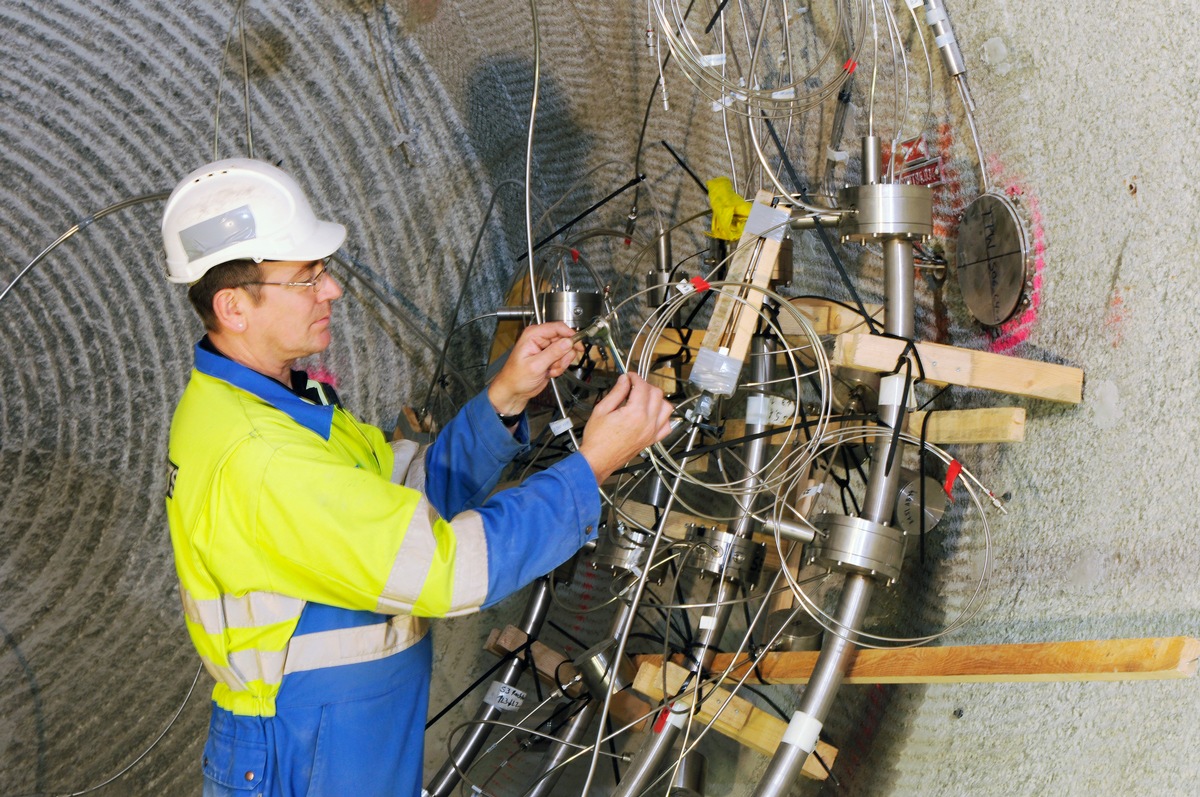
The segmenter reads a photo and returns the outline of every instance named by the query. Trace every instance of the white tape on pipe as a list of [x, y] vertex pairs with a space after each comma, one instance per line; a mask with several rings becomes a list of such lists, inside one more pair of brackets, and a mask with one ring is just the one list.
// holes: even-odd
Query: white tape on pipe
[[880, 385], [878, 404], [882, 406], [898, 406], [902, 399], [906, 380], [904, 376], [900, 374], [894, 374], [881, 378]]
[[796, 711], [782, 737], [782, 742], [798, 747], [810, 754], [815, 749], [823, 724], [815, 718], [803, 712]]
[[769, 422], [770, 414], [770, 402], [767, 396], [759, 394], [748, 396], [746, 407], [746, 421], [747, 425], [765, 425]]

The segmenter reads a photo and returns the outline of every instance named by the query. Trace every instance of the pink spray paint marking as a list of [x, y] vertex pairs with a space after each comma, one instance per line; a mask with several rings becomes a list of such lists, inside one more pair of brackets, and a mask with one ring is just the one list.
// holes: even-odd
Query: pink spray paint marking
[[[1046, 249], [1045, 234], [1039, 200], [1019, 178], [1007, 174], [1007, 170], [998, 158], [990, 157], [987, 166], [989, 174], [994, 176], [993, 182], [1010, 199], [1023, 201], [1029, 209], [1034, 261], [1034, 271], [1028, 296], [1028, 305], [1018, 315], [1001, 325], [987, 347], [994, 353], [1008, 353], [1026, 341], [1030, 335], [1039, 311]], [[936, 190], [933, 225], [933, 235], [943, 240], [946, 253], [952, 252], [957, 238], [957, 227], [960, 216], [974, 196], [964, 193], [960, 171], [950, 153], [955, 139], [950, 124], [939, 124], [937, 143], [942, 157], [945, 184]]]
[[1007, 175], [1004, 165], [995, 157], [989, 159], [989, 169], [1003, 186], [1005, 195], [1014, 200], [1024, 200], [1029, 208], [1034, 260], [1034, 272], [1028, 297], [1028, 305], [1020, 314], [1001, 325], [997, 336], [990, 342], [989, 349], [995, 353], [1008, 353], [1027, 340], [1037, 319], [1040, 303], [1046, 248], [1044, 225], [1038, 197], [1030, 192], [1020, 179]]

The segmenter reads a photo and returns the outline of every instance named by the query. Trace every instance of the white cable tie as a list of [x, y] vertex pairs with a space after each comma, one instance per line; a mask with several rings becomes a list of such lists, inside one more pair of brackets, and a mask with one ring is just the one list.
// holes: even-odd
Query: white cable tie
[[948, 17], [944, 8], [938, 4], [929, 8], [926, 13], [926, 20], [928, 25], [933, 26], [944, 21], [948, 22]]
[[699, 56], [698, 61], [699, 65], [703, 67], [716, 67], [723, 66], [726, 62], [726, 53], [714, 53], [716, 54], [704, 55]]
[[801, 499], [814, 495], [822, 493], [824, 486], [824, 481], [808, 487], [800, 496]]
[[877, 403], [881, 406], [898, 406], [903, 395], [906, 379], [902, 374], [892, 374], [881, 379]]
[[798, 747], [808, 753], [812, 753], [816, 746], [822, 726], [822, 722], [814, 717], [802, 711], [796, 711], [784, 732], [782, 736], [781, 742]]
[[721, 112], [724, 108], [728, 108], [733, 104], [734, 100], [732, 96], [723, 96], [721, 99], [713, 101], [712, 106], [713, 112]]
[[682, 280], [675, 285], [675, 286], [681, 295], [686, 295], [696, 290], [695, 286], [686, 280]]
[[776, 100], [790, 100], [795, 99], [795, 91], [793, 86], [788, 88], [779, 90], [772, 92], [771, 97]]
[[667, 722], [672, 725], [681, 729], [686, 725], [690, 711], [690, 704], [686, 701], [682, 699], [676, 699], [668, 708], [668, 713]]
[[550, 423], [550, 428], [555, 436], [562, 434], [573, 427], [573, 421], [568, 418], [560, 418]]
[[923, 5], [923, 0], [906, 0], [907, 6], [910, 10], [919, 7]]
[[849, 155], [848, 151], [842, 150], [836, 150], [828, 147], [826, 155], [827, 159], [839, 163], [847, 162]]
[[940, 48], [955, 43], [956, 39], [952, 31], [935, 37], [935, 47]]
[[699, 630], [709, 630], [715, 627], [716, 623], [716, 620], [715, 616], [709, 615], [703, 615], [699, 619], [698, 624]]

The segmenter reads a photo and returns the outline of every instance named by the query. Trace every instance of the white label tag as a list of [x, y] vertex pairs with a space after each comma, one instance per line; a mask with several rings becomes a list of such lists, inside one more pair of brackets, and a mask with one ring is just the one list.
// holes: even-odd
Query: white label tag
[[755, 235], [777, 241], [782, 241], [790, 215], [788, 209], [774, 208], [762, 203], [754, 202], [745, 226], [745, 232], [751, 235]]
[[502, 711], [514, 711], [519, 709], [526, 697], [526, 693], [513, 687], [498, 681], [493, 681], [485, 695], [484, 702]]
[[714, 628], [716, 624], [716, 617], [709, 615], [704, 615], [699, 618], [698, 625], [700, 630], [708, 630]]
[[697, 60], [700, 66], [705, 67], [716, 67], [723, 66], [726, 62], [726, 53], [715, 53], [717, 54], [702, 55]]
[[560, 418], [550, 423], [549, 427], [554, 435], [560, 435], [573, 427], [573, 423], [571, 419], [567, 418]]
[[800, 496], [801, 499], [824, 492], [823, 491], [824, 481], [811, 486], [804, 491]]

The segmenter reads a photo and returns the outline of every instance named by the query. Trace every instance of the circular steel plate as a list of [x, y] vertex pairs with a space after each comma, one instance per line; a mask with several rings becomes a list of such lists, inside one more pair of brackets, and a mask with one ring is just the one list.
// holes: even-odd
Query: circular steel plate
[[970, 313], [985, 326], [996, 326], [1002, 324], [1014, 315], [1025, 297], [1029, 252], [1025, 231], [1014, 204], [1005, 197], [988, 193], [980, 196], [966, 208], [959, 226], [956, 257], [958, 280], [964, 300]]

